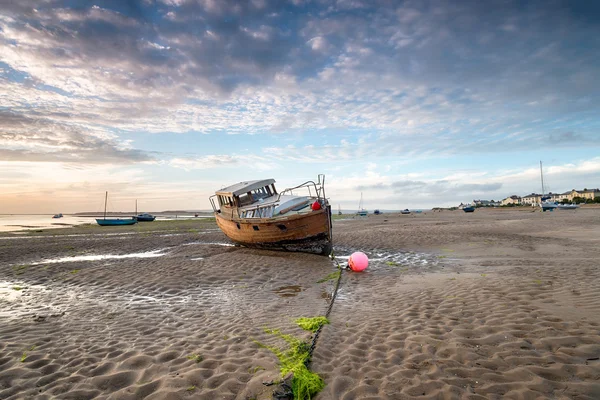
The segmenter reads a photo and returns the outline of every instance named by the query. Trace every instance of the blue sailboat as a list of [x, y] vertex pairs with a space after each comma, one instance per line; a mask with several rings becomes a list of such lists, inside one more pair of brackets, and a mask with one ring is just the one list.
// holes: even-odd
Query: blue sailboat
[[116, 218], [111, 218], [107, 219], [106, 216], [107, 200], [108, 192], [105, 193], [105, 198], [104, 217], [101, 219], [95, 219], [99, 226], [109, 226], [132, 225], [138, 222], [136, 218], [128, 218], [124, 219]]

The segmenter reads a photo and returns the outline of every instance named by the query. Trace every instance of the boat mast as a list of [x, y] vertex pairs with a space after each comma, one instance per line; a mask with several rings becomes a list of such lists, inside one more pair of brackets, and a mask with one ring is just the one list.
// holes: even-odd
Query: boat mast
[[104, 219], [106, 219], [106, 215], [107, 203], [107, 193], [108, 193], [106, 190], [105, 195], [105, 200], [104, 215]]
[[359, 211], [363, 210], [362, 209], [362, 205], [363, 201], [362, 191], [361, 194], [359, 205]]
[[137, 200], [136, 198], [135, 205], [135, 214], [137, 217]]
[[542, 192], [542, 197], [544, 197], [545, 193], [544, 183], [543, 178], [542, 161], [540, 161], [540, 172], [541, 176]]

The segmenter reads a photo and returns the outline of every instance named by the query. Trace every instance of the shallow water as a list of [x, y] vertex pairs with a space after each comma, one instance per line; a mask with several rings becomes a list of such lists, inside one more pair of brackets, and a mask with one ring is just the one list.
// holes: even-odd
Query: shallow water
[[52, 218], [53, 215], [48, 214], [44, 215], [0, 215], [0, 232], [5, 232], [29, 230], [51, 229], [68, 227], [70, 226], [95, 223], [95, 218], [65, 215], [61, 218]]
[[41, 262], [32, 264], [32, 265], [43, 264], [60, 263], [65, 262], [88, 261], [94, 261], [110, 259], [142, 258], [149, 258], [160, 257], [166, 255], [166, 249], [159, 249], [151, 251], [139, 253], [135, 253], [120, 255], [112, 255], [108, 254], [104, 255], [93, 255], [77, 256], [63, 257], [54, 259], [50, 259], [42, 261]]
[[407, 251], [395, 251], [375, 249], [371, 250], [365, 250], [342, 248], [335, 248], [336, 253], [335, 258], [341, 265], [346, 265], [351, 254], [356, 251], [361, 251], [366, 254], [369, 259], [369, 266], [367, 270], [372, 269], [408, 268], [415, 270], [431, 271], [433, 269], [443, 267], [442, 259], [438, 255], [427, 253], [423, 253]]

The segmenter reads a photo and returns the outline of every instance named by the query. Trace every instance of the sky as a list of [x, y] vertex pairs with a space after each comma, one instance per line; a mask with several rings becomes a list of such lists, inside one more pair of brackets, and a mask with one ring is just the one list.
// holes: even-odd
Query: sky
[[140, 211], [210, 209], [209, 196], [222, 187], [246, 180], [274, 178], [280, 190], [326, 174], [326, 193], [334, 208], [356, 209], [362, 194], [365, 209], [427, 208], [541, 192], [540, 164], [542, 160], [547, 192], [600, 187], [600, 3], [586, 0], [559, 1], [349, 0], [93, 0], [0, 0], [0, 213], [65, 213], [102, 210], [105, 190], [109, 193], [109, 211], [132, 211], [136, 200]]

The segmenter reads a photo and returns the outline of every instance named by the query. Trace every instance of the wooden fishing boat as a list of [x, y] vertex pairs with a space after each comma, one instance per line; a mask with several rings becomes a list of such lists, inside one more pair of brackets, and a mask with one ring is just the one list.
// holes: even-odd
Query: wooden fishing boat
[[[332, 249], [331, 232], [332, 227], [331, 216], [331, 207], [325, 196], [324, 184], [325, 176], [320, 174], [317, 182], [309, 181], [295, 187], [285, 189], [280, 194], [276, 191], [274, 179], [257, 180], [238, 183], [217, 191], [210, 198], [218, 226], [232, 241], [243, 246], [268, 249], [306, 252], [325, 255], [329, 255]], [[294, 195], [293, 192], [307, 192], [307, 195]]]

